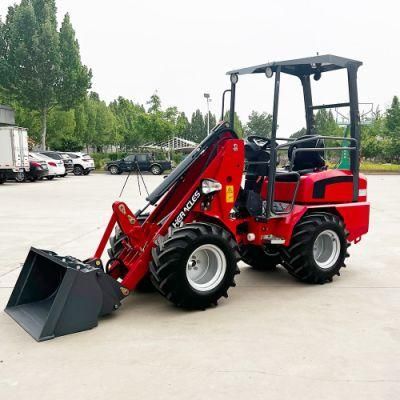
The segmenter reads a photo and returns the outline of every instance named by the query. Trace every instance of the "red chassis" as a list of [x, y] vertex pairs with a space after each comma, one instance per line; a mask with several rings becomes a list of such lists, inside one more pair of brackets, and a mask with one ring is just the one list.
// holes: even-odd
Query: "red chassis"
[[[347, 238], [349, 242], [358, 242], [363, 234], [368, 233], [369, 217], [369, 204], [366, 200], [366, 179], [361, 175], [359, 181], [359, 195], [358, 202], [352, 202], [352, 176], [349, 171], [331, 170], [316, 172], [301, 176], [294, 206], [288, 215], [277, 215], [263, 222], [254, 217], [238, 218], [233, 211], [241, 188], [244, 163], [244, 141], [236, 138], [234, 134], [227, 129], [214, 145], [206, 149], [177, 184], [173, 185], [159, 201], [143, 222], [138, 219], [124, 202], [115, 202], [112, 207], [113, 213], [99, 245], [93, 257], [97, 260], [101, 257], [116, 223], [128, 239], [124, 243], [124, 249], [117, 260], [110, 260], [108, 272], [114, 279], [118, 279], [123, 287], [132, 291], [147, 273], [152, 259], [152, 250], [155, 246], [158, 237], [167, 235], [168, 231], [184, 223], [197, 222], [209, 222], [222, 226], [231, 233], [239, 245], [246, 244], [262, 245], [278, 237], [280, 246], [286, 247], [290, 245], [293, 229], [305, 214], [312, 211], [326, 211], [339, 216], [344, 223], [349, 234]], [[275, 184], [275, 200], [281, 202], [290, 202], [294, 194], [294, 182], [281, 182], [277, 180]], [[218, 191], [205, 196], [201, 191], [201, 182], [206, 179], [217, 181], [223, 187]], [[261, 193], [262, 197], [266, 198], [266, 178]]]

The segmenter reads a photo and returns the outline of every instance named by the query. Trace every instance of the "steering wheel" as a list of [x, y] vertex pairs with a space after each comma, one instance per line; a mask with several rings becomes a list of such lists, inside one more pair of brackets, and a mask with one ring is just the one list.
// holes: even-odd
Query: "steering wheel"
[[270, 147], [271, 143], [271, 140], [268, 138], [262, 136], [256, 135], [251, 135], [247, 137], [247, 140], [251, 143], [253, 143], [260, 147], [263, 150], [265, 150]]

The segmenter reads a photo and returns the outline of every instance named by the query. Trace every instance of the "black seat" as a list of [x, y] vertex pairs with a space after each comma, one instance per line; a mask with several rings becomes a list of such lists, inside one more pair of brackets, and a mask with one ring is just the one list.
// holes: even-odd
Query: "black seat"
[[246, 142], [245, 147], [245, 158], [247, 162], [247, 166], [246, 175], [257, 176], [267, 176], [269, 171], [269, 163], [270, 157], [269, 153], [256, 144], [250, 142]]
[[[324, 155], [324, 151], [323, 150], [319, 151], [303, 151], [297, 152], [294, 158], [292, 168], [293, 171], [299, 171], [300, 173], [304, 171], [309, 172], [323, 168], [325, 165]], [[304, 142], [299, 143], [296, 141], [291, 144], [288, 149], [288, 155], [289, 159], [291, 161], [294, 149], [307, 148], [321, 148], [325, 147], [323, 140], [319, 138], [315, 135], [306, 135], [296, 139], [299, 140], [310, 138], [316, 138], [311, 140]]]

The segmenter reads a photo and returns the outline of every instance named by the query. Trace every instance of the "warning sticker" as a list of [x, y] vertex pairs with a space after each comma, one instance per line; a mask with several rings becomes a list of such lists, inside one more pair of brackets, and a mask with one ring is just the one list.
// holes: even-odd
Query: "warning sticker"
[[232, 185], [227, 185], [226, 188], [226, 202], [229, 203], [233, 203], [234, 201], [234, 186]]

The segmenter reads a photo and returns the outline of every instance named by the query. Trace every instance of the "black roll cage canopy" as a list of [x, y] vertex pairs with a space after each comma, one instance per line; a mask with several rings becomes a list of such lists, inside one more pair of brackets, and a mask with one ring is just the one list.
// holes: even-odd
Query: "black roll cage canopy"
[[[274, 213], [272, 209], [276, 171], [277, 150], [284, 147], [288, 147], [290, 143], [277, 145], [277, 127], [280, 83], [281, 73], [297, 76], [300, 80], [302, 85], [305, 109], [307, 135], [314, 135], [313, 138], [299, 140], [298, 142], [307, 142], [316, 138], [315, 133], [314, 110], [330, 108], [350, 107], [350, 141], [353, 146], [345, 148], [350, 151], [350, 168], [353, 175], [353, 202], [357, 202], [358, 198], [360, 143], [360, 124], [357, 82], [357, 72], [362, 62], [332, 55], [319, 55], [311, 57], [263, 64], [229, 71], [226, 75], [230, 75], [231, 88], [223, 92], [221, 121], [224, 116], [224, 106], [226, 93], [230, 92], [230, 104], [229, 125], [234, 130], [234, 121], [236, 86], [239, 75], [264, 73], [269, 78], [275, 75], [273, 110], [270, 155], [270, 160], [268, 180], [267, 217]], [[346, 68], [348, 79], [349, 102], [343, 103], [338, 103], [318, 105], [313, 105], [310, 77], [312, 75], [317, 82], [323, 73]], [[319, 149], [313, 148], [302, 148], [301, 151], [314, 151]], [[330, 137], [317, 135], [317, 137], [323, 139], [334, 139]], [[338, 149], [333, 147], [328, 149]]]

